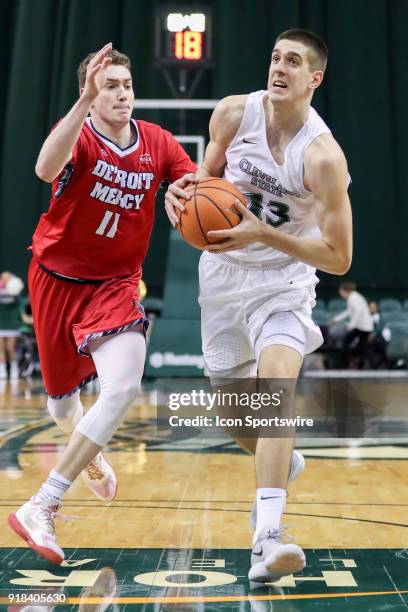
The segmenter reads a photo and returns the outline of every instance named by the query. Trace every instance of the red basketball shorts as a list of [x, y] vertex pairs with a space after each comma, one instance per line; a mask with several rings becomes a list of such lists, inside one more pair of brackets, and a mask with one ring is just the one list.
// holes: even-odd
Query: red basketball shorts
[[28, 282], [36, 336], [45, 388], [48, 395], [55, 398], [69, 396], [96, 375], [95, 365], [90, 355], [88, 345], [91, 340], [106, 335], [122, 332], [132, 328], [145, 332], [148, 323], [142, 307], [139, 302], [139, 293], [138, 288], [141, 271], [130, 277], [120, 278], [100, 282], [84, 283], [62, 279], [45, 271], [36, 260], [32, 259], [29, 269]]

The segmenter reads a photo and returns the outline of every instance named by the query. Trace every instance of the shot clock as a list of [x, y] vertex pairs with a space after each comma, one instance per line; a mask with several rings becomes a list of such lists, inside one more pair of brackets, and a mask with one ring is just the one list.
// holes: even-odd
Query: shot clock
[[198, 67], [210, 66], [211, 58], [211, 13], [209, 7], [200, 6], [196, 9], [182, 6], [173, 7], [170, 5], [159, 9], [156, 15], [156, 23], [155, 52], [156, 60], [161, 66]]

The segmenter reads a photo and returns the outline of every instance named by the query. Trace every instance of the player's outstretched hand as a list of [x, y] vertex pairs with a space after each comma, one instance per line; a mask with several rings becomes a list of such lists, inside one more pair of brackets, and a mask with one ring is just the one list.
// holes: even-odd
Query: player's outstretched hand
[[83, 93], [82, 95], [92, 99], [96, 98], [99, 93], [104, 86], [107, 80], [106, 73], [106, 68], [111, 64], [112, 60], [108, 55], [112, 50], [112, 43], [108, 43], [103, 48], [99, 50], [89, 63], [87, 68], [86, 79]]
[[214, 252], [224, 252], [243, 248], [255, 242], [261, 241], [263, 223], [237, 199], [234, 204], [235, 208], [242, 218], [242, 221], [232, 229], [212, 231], [207, 232], [207, 237], [212, 238], [216, 237], [226, 239], [221, 242], [209, 245], [204, 250]]
[[193, 173], [189, 173], [169, 185], [168, 189], [165, 195], [165, 209], [169, 219], [173, 227], [177, 225], [179, 221], [176, 209], [183, 211], [184, 207], [178, 198], [188, 199], [189, 195], [184, 189], [189, 185], [197, 183], [197, 179]]

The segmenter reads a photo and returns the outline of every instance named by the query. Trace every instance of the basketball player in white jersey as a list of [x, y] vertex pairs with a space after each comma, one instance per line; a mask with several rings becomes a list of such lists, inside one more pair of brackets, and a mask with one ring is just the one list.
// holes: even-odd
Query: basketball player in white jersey
[[[177, 198], [187, 196], [183, 190], [188, 183], [206, 176], [222, 176], [236, 185], [247, 197], [247, 209], [237, 201], [236, 209], [242, 216], [242, 222], [232, 229], [207, 233], [225, 239], [222, 243], [208, 246], [201, 258], [199, 269], [203, 349], [207, 374], [214, 380], [256, 376], [266, 379], [297, 379], [304, 355], [316, 349], [323, 342], [319, 329], [312, 321], [311, 312], [315, 302], [316, 268], [334, 274], [344, 274], [350, 266], [352, 251], [352, 225], [350, 201], [347, 192], [349, 178], [344, 154], [324, 122], [310, 105], [314, 91], [322, 82], [327, 60], [327, 46], [317, 35], [301, 30], [290, 30], [278, 36], [271, 58], [267, 90], [227, 97], [219, 102], [210, 121], [210, 140], [202, 166], [193, 180], [190, 174], [172, 184], [166, 196], [166, 209], [173, 226], [177, 223], [176, 208], [183, 209]], [[306, 558], [300, 546], [281, 543], [280, 521], [285, 505], [287, 483], [298, 457], [292, 454], [293, 440], [289, 438], [275, 439], [260, 436], [256, 444], [256, 521], [249, 578], [253, 581], [272, 581], [302, 569]]]

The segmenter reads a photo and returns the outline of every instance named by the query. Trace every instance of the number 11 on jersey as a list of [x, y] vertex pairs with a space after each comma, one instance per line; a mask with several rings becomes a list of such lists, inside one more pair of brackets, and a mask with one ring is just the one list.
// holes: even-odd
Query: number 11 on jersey
[[[99, 235], [106, 235], [106, 237], [112, 238], [115, 236], [117, 229], [120, 216], [120, 213], [114, 213], [110, 211], [106, 211], [104, 216], [98, 228], [95, 233]], [[116, 215], [106, 234], [104, 233], [107, 229], [108, 225], [112, 218], [114, 214]]]

